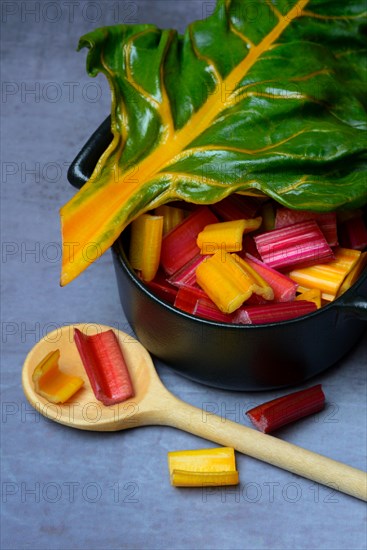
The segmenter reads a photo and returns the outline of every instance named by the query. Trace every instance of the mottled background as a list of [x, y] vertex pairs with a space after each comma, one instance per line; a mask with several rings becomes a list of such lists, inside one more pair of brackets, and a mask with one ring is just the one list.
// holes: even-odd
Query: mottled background
[[[166, 451], [214, 446], [208, 442], [173, 429], [155, 427], [116, 433], [77, 432], [47, 420], [29, 408], [21, 390], [21, 368], [26, 354], [42, 335], [63, 325], [80, 322], [98, 322], [129, 330], [120, 305], [109, 252], [67, 288], [59, 289], [60, 243], [58, 210], [74, 193], [66, 178], [67, 168], [79, 149], [109, 112], [110, 93], [104, 78], [89, 79], [85, 71], [85, 52], [75, 53], [79, 36], [98, 26], [119, 23], [147, 22], [183, 30], [186, 24], [211, 12], [215, 3], [194, 0], [136, 1], [29, 1], [3, 1], [1, 5], [2, 37], [2, 138], [2, 236], [2, 327], [1, 506], [1, 549], [143, 549], [366, 549], [365, 507], [361, 502], [244, 456], [236, 456], [242, 485], [235, 489], [175, 489], [169, 485]], [[322, 413], [279, 431], [279, 437], [360, 468], [366, 468], [366, 337], [343, 361], [311, 382], [322, 383], [329, 403]], [[277, 396], [280, 392], [232, 393], [204, 387], [179, 377], [166, 366], [157, 362], [159, 373], [169, 389], [183, 399], [205, 410], [215, 410], [224, 417], [249, 425], [245, 412], [254, 404]]]

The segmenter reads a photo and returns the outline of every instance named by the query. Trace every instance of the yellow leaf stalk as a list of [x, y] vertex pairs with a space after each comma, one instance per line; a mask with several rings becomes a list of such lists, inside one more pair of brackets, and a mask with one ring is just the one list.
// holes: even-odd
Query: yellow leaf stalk
[[261, 226], [261, 217], [251, 219], [242, 219], [211, 224], [207, 225], [202, 232], [199, 233], [197, 240], [197, 244], [202, 255], [213, 254], [218, 250], [223, 250], [227, 252], [234, 252], [242, 250], [242, 242], [243, 234], [253, 231]]
[[239, 482], [239, 476], [238, 471], [224, 472], [217, 472], [213, 473], [207, 472], [190, 472], [179, 470], [174, 470], [170, 476], [171, 484], [177, 487], [201, 487], [209, 485], [210, 486], [237, 485]]
[[130, 262], [133, 268], [140, 271], [142, 279], [147, 282], [153, 280], [157, 272], [159, 265], [162, 240], [163, 230], [163, 216], [156, 216], [148, 214], [143, 214], [131, 223], [131, 237], [129, 255]]
[[265, 280], [243, 259], [236, 254], [232, 254], [222, 251], [218, 251], [199, 265], [196, 270], [196, 280], [199, 285], [223, 313], [231, 313], [237, 309], [254, 293], [259, 295], [267, 300], [271, 300], [275, 297], [273, 290]]
[[317, 307], [317, 309], [320, 309], [322, 304], [321, 303], [321, 290], [317, 288], [313, 288], [313, 289], [303, 291], [294, 299], [303, 301], [309, 301], [315, 303]]
[[132, 267], [136, 270], [140, 271], [142, 267], [144, 242], [143, 238], [145, 231], [146, 215], [141, 215], [132, 222], [130, 227], [131, 227], [130, 243], [129, 254], [129, 260]]
[[158, 216], [163, 216], [163, 235], [165, 235], [171, 231], [176, 226], [183, 221], [185, 215], [184, 210], [179, 208], [166, 205], [163, 205], [155, 209], [155, 214]]
[[337, 296], [338, 297], [350, 288], [358, 279], [367, 265], [367, 252], [363, 252], [359, 257], [357, 262], [349, 273], [344, 280], [338, 291]]
[[55, 350], [46, 355], [43, 359], [37, 366], [34, 371], [32, 377], [36, 393], [44, 397], [49, 401], [53, 403], [63, 403], [70, 399], [82, 386], [84, 382], [80, 377], [68, 375], [59, 370], [58, 363], [60, 356], [60, 350]]
[[321, 292], [322, 299], [329, 301], [334, 301], [343, 282], [346, 277], [356, 264], [361, 254], [360, 251], [339, 247], [335, 251], [335, 259], [331, 262], [301, 269], [294, 269], [287, 275], [298, 284], [298, 290], [301, 292], [311, 289], [318, 288]]
[[250, 266], [246, 260], [235, 254], [232, 255], [250, 279], [252, 279], [252, 289], [253, 293], [261, 296], [267, 300], [274, 300], [274, 292], [270, 285]]
[[263, 232], [269, 231], [274, 229], [275, 225], [275, 210], [272, 203], [270, 202], [265, 202], [262, 207], [261, 210], [261, 215], [262, 219], [261, 230]]
[[239, 477], [236, 468], [234, 449], [227, 447], [195, 450], [176, 451], [168, 453], [168, 462], [171, 484], [175, 486], [185, 486], [224, 485], [235, 485], [239, 483]]
[[251, 295], [253, 291], [253, 281], [241, 267], [238, 261], [227, 252], [221, 251], [217, 252], [199, 264], [196, 270], [196, 280], [199, 285], [223, 313], [231, 313], [240, 307]]

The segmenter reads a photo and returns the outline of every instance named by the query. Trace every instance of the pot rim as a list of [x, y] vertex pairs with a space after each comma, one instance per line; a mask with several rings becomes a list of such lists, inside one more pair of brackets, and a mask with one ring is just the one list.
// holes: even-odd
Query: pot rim
[[[356, 309], [356, 305], [347, 300], [355, 296], [359, 287], [367, 281], [367, 266], [355, 284], [338, 298], [313, 312], [288, 320], [256, 325], [250, 325], [223, 323], [196, 317], [175, 307], [157, 296], [138, 278], [130, 265], [120, 240], [121, 235], [111, 247], [112, 251], [120, 265], [134, 285], [139, 289], [150, 299], [157, 304], [168, 309], [172, 313], [184, 319], [198, 323], [204, 326], [220, 328], [228, 331], [233, 329], [264, 330], [269, 327], [288, 326], [319, 316], [333, 308], [345, 308]], [[70, 183], [79, 190], [92, 174], [98, 159], [108, 146], [113, 137], [110, 130], [111, 120], [109, 115], [94, 132], [81, 149], [69, 167], [67, 177]], [[365, 320], [367, 314], [367, 295], [362, 296], [366, 301], [362, 306], [366, 309], [363, 313]]]
[[151, 300], [157, 304], [167, 309], [172, 313], [178, 316], [205, 326], [214, 327], [226, 330], [240, 329], [243, 330], [264, 330], [270, 327], [288, 326], [296, 324], [308, 319], [312, 319], [319, 316], [333, 308], [343, 307], [346, 303], [347, 299], [355, 295], [358, 289], [367, 279], [367, 266], [354, 285], [347, 290], [339, 297], [313, 312], [292, 319], [268, 323], [253, 325], [248, 325], [232, 323], [224, 323], [197, 317], [181, 310], [175, 307], [168, 302], [164, 301], [148, 288], [140, 278], [136, 274], [133, 268], [131, 267], [125, 252], [120, 236], [111, 247], [112, 251], [116, 258], [119, 264], [136, 287], [141, 291]]

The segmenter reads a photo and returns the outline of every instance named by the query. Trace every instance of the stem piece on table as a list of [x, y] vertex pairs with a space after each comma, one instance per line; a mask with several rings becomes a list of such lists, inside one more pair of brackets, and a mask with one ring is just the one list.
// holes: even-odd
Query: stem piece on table
[[287, 424], [314, 413], [321, 411], [325, 405], [325, 396], [323, 392], [321, 384], [299, 391], [295, 392], [264, 403], [246, 412], [247, 415], [251, 421], [258, 429], [264, 433], [269, 433]]
[[190, 472], [183, 470], [174, 469], [171, 474], [170, 477], [171, 484], [176, 487], [193, 487], [216, 486], [239, 485], [239, 475], [238, 471], [210, 472]]
[[175, 486], [184, 486], [225, 485], [235, 485], [239, 483], [239, 478], [236, 466], [234, 449], [227, 447], [222, 447], [218, 448], [214, 448], [194, 450], [174, 451], [168, 453], [168, 462], [171, 484]]

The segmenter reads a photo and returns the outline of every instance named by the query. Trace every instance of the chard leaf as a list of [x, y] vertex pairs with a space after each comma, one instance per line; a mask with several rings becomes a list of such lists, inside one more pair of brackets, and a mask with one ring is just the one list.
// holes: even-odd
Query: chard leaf
[[322, 211], [361, 206], [367, 202], [367, 144], [365, 36], [367, 27], [365, 0], [349, 0], [345, 3], [328, 0], [219, 0], [214, 13], [209, 18], [192, 23], [181, 37], [175, 30], [162, 30], [152, 25], [122, 25], [100, 28], [80, 38], [79, 48], [88, 47], [87, 69], [91, 77], [104, 72], [112, 90], [112, 130], [114, 139], [99, 161], [91, 179], [61, 210], [63, 241], [63, 267], [61, 284], [67, 284], [90, 264], [86, 248], [93, 242], [102, 254], [115, 240], [128, 223], [145, 211], [175, 199], [204, 204], [213, 203], [232, 193], [266, 194], [289, 208]]

